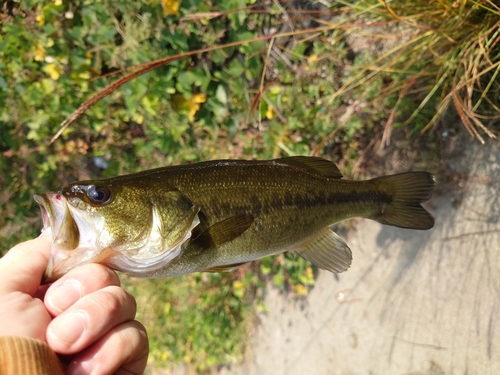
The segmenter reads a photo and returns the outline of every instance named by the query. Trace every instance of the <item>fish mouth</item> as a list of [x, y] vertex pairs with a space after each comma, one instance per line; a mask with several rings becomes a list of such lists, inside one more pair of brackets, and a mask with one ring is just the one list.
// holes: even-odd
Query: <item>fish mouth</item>
[[35, 200], [36, 200], [40, 207], [42, 217], [43, 229], [41, 230], [45, 230], [51, 227], [51, 221], [49, 217], [49, 214], [46, 207], [42, 197], [38, 195], [34, 195]]
[[[42, 216], [43, 230], [50, 228], [52, 229], [53, 240], [55, 233], [57, 225], [56, 222], [56, 218], [54, 214], [54, 208], [51, 203], [51, 201], [56, 199], [59, 200], [63, 197], [58, 196], [58, 194], [51, 192], [47, 192], [49, 193], [36, 194], [33, 196], [36, 202], [39, 204]], [[59, 222], [61, 221], [57, 220]]]
[[80, 232], [77, 224], [73, 218], [69, 209], [66, 199], [58, 193], [49, 192], [34, 195], [35, 201], [39, 204], [41, 212], [43, 227], [43, 231], [51, 227], [52, 239], [52, 248], [47, 268], [42, 283], [46, 284], [55, 281], [63, 275], [64, 271], [60, 269], [59, 265], [70, 257], [71, 251], [75, 249], [79, 246], [80, 238]]
[[52, 229], [53, 242], [60, 250], [73, 250], [79, 245], [79, 230], [77, 225], [72, 216], [65, 198], [57, 193], [42, 193], [44, 194], [34, 195], [34, 198], [40, 206], [41, 210], [44, 229], [51, 227]]

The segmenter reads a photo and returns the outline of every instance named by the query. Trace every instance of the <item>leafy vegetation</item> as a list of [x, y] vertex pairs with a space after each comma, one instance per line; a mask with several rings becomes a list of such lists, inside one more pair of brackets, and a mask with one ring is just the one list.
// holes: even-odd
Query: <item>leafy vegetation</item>
[[[480, 139], [498, 134], [500, 53], [499, 44], [500, 9], [491, 1], [388, 1], [364, 0], [332, 2], [331, 8], [311, 2], [302, 7], [300, 1], [210, 0], [124, 0], [119, 2], [108, 0], [22, 0], [4, 2], [0, 11], [0, 154], [0, 235], [4, 251], [18, 241], [37, 235], [38, 209], [31, 199], [32, 193], [56, 189], [73, 180], [110, 176], [161, 166], [218, 158], [266, 158], [305, 154], [322, 155], [338, 163], [346, 175], [359, 172], [359, 162], [367, 149], [390, 142], [393, 129], [403, 129], [412, 136], [431, 130], [453, 108], [470, 133]], [[165, 280], [127, 280], [126, 285], [139, 299], [139, 316], [150, 332], [152, 359], [158, 367], [182, 361], [200, 370], [241, 359], [247, 320], [252, 316], [252, 303], [264, 309], [256, 300], [266, 280], [299, 296], [305, 294], [314, 281], [314, 271], [306, 261], [288, 255], [269, 258], [237, 272], [226, 274], [203, 274]], [[134, 79], [100, 101], [50, 143], [61, 122], [90, 97], [113, 81], [116, 73], [170, 55], [172, 62]], [[188, 52], [231, 43], [235, 45], [175, 58]]]

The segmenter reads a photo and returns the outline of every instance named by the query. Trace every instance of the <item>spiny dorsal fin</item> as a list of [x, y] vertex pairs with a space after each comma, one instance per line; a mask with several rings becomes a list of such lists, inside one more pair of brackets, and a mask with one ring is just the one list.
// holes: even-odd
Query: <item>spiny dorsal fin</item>
[[330, 161], [319, 157], [305, 156], [295, 156], [286, 158], [274, 159], [278, 162], [287, 164], [305, 169], [313, 173], [318, 174], [325, 177], [338, 179], [342, 178], [342, 174], [336, 165]]
[[241, 263], [237, 263], [225, 265], [217, 266], [212, 267], [205, 270], [202, 272], [227, 272], [232, 271], [248, 263], [249, 262], [243, 262]]
[[253, 217], [250, 215], [241, 215], [237, 216], [234, 216], [214, 224], [208, 228], [196, 238], [193, 241], [193, 245], [201, 247], [204, 251], [217, 247], [238, 237], [242, 234], [249, 228], [253, 221]]
[[332, 272], [339, 273], [348, 269], [352, 260], [352, 255], [351, 251], [345, 242], [334, 232], [330, 228], [326, 228], [325, 230], [311, 240], [294, 251], [294, 252], [318, 267]]

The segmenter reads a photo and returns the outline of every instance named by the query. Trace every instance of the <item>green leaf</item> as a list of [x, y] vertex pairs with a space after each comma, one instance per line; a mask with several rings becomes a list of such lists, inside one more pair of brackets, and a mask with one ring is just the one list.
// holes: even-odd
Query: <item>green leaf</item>
[[240, 299], [244, 297], [245, 293], [244, 289], [235, 289], [233, 292], [233, 293], [236, 297], [240, 298]]
[[273, 276], [273, 283], [280, 288], [283, 288], [285, 284], [285, 279], [283, 274], [282, 273], [278, 273]]
[[[53, 80], [51, 79], [46, 78], [41, 81], [41, 85], [43, 89], [44, 93], [48, 95], [54, 92], [55, 88], [55, 84]], [[0, 85], [1, 87], [1, 83]]]
[[144, 96], [141, 101], [141, 103], [145, 111], [149, 113], [150, 115], [155, 116], [157, 115], [157, 109], [159, 104], [158, 102], [158, 98], [154, 97], [155, 98], [151, 98], [147, 96]]
[[234, 77], [240, 77], [243, 73], [245, 69], [243, 65], [236, 59], [232, 59], [229, 65], [228, 70], [229, 74]]
[[260, 266], [260, 270], [263, 275], [269, 275], [271, 272], [271, 267], [266, 266], [265, 264], [261, 264]]

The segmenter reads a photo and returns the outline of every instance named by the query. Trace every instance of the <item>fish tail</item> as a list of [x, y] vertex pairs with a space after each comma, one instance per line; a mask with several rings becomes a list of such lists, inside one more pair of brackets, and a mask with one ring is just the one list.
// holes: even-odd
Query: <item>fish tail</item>
[[376, 184], [380, 190], [386, 192], [391, 197], [390, 202], [382, 204], [380, 210], [368, 218], [378, 221], [380, 223], [404, 228], [425, 230], [433, 227], [434, 223], [434, 217], [420, 205], [430, 198], [434, 189], [435, 181], [434, 176], [427, 172], [410, 172], [400, 174], [385, 176], [373, 179], [372, 182]]

